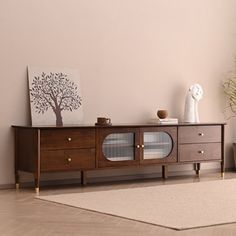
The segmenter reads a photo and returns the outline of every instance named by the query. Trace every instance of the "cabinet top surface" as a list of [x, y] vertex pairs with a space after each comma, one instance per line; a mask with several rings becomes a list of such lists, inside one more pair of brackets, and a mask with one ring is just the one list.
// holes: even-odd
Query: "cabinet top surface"
[[226, 125], [226, 123], [225, 122], [221, 122], [199, 123], [186, 123], [178, 122], [180, 123], [172, 124], [168, 124], [148, 123], [141, 123], [123, 124], [103, 125], [83, 124], [74, 125], [54, 126], [43, 126], [19, 125], [12, 125], [13, 128], [18, 128], [37, 129], [58, 129], [77, 128], [119, 128], [125, 127], [123, 128], [131, 127], [135, 128], [146, 127], [159, 127], [178, 126], [198, 126], [205, 125], [203, 126], [222, 125]]

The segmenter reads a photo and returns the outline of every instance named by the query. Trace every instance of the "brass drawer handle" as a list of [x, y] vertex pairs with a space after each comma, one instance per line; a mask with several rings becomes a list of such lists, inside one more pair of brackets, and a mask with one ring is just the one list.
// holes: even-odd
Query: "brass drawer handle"
[[199, 150], [198, 153], [200, 154], [204, 154], [204, 151], [203, 150]]
[[70, 142], [71, 140], [72, 142], [72, 138], [70, 137], [66, 139]]
[[67, 160], [69, 163], [73, 160], [71, 158], [67, 158]]
[[197, 135], [201, 136], [204, 136], [204, 133], [200, 133]]

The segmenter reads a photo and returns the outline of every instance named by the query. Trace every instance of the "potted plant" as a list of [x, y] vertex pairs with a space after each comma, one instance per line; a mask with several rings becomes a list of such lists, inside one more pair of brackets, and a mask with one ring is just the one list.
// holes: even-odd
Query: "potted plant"
[[231, 115], [226, 119], [229, 119], [236, 116], [236, 75], [233, 77], [228, 79], [223, 83], [224, 93], [226, 97], [226, 109], [225, 107], [226, 112], [230, 111]]
[[[226, 119], [230, 119], [231, 118], [236, 117], [236, 58], [235, 60], [235, 64], [234, 62], [235, 68], [233, 71], [232, 70], [228, 78], [223, 84], [223, 88], [226, 99], [226, 103], [225, 110]], [[234, 162], [236, 168], [236, 142], [233, 143], [234, 157]]]

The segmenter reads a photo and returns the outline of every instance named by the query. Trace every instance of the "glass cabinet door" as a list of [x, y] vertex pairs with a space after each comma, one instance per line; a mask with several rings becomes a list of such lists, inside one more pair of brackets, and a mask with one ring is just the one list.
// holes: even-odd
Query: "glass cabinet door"
[[166, 157], [171, 153], [173, 146], [173, 142], [171, 136], [165, 132], [144, 132], [143, 135], [143, 141], [144, 146], [143, 153], [143, 159], [161, 159]]
[[145, 128], [141, 129], [141, 148], [142, 152], [140, 161], [142, 162], [140, 163], [154, 163], [152, 164], [158, 163], [177, 162], [177, 128], [175, 127], [159, 127], [155, 128]]
[[139, 143], [139, 128], [131, 128], [113, 127], [111, 128], [102, 128], [98, 130], [97, 155], [98, 162], [97, 163], [98, 167], [113, 167], [118, 166], [139, 165], [139, 158], [140, 154], [139, 153], [140, 149], [136, 148]]
[[103, 142], [102, 147], [102, 151], [105, 158], [110, 161], [121, 161], [134, 160], [135, 158], [135, 153], [134, 142], [135, 144], [134, 137], [134, 133], [113, 133], [106, 136], [106, 137]]

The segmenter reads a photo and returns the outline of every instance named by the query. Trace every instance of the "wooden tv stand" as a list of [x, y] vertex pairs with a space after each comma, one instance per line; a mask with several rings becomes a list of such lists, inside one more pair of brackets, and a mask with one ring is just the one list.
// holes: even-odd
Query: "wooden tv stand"
[[167, 165], [173, 165], [194, 163], [196, 174], [199, 174], [200, 168], [200, 163], [211, 162], [219, 162], [221, 165], [221, 174], [224, 175], [224, 129], [225, 123], [197, 123], [191, 124], [183, 123], [166, 125], [152, 124], [137, 124], [123, 125], [101, 126], [87, 125], [58, 127], [54, 126], [13, 126], [15, 133], [15, 174], [16, 188], [19, 188], [19, 171], [31, 172], [34, 176], [36, 192], [39, 192], [40, 175], [45, 172], [68, 171], [81, 171], [81, 184], [86, 185], [86, 171], [113, 168], [123, 168], [131, 166], [139, 167], [149, 165], [162, 165], [162, 177], [167, 178]]

